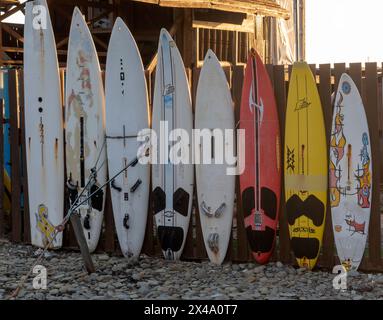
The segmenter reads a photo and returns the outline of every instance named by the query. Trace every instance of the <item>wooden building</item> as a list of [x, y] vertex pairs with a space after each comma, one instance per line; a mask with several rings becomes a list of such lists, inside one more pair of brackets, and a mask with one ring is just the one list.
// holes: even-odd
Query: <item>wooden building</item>
[[[87, 20], [99, 53], [101, 63], [104, 63], [109, 39], [114, 20], [119, 16], [123, 18], [132, 32], [139, 46], [145, 66], [150, 66], [157, 48], [159, 32], [162, 27], [167, 28], [174, 36], [183, 57], [186, 67], [192, 67], [198, 65], [208, 48], [212, 48], [216, 53], [219, 59], [234, 64], [244, 62], [249, 48], [254, 45], [266, 62], [277, 64], [283, 54], [278, 54], [279, 46], [286, 46], [286, 39], [278, 39], [278, 29], [283, 33], [280, 37], [289, 37], [293, 53], [290, 59], [299, 58], [304, 58], [304, 44], [303, 18], [304, 14], [304, 0], [92, 0], [48, 0], [61, 65], [65, 66], [67, 45], [72, 12], [75, 5], [79, 6]], [[17, 0], [0, 0], [0, 27], [2, 34], [0, 45], [0, 65], [22, 65], [23, 39], [23, 24], [3, 23], [5, 19], [10, 17], [16, 12], [24, 9], [24, 5]], [[281, 29], [277, 26], [285, 23], [286, 27]]]

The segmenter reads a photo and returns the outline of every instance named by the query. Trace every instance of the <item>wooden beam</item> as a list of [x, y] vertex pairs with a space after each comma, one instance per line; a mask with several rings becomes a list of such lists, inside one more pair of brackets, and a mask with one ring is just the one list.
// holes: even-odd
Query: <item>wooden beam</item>
[[96, 36], [94, 34], [93, 37], [94, 42], [99, 44], [102, 48], [106, 50], [108, 49], [108, 45], [103, 41]]
[[[156, 53], [151, 60], [148, 65], [146, 69], [149, 73], [152, 73], [157, 64], [157, 62], [158, 54]], [[169, 34], [173, 37], [175, 34], [178, 28], [182, 21], [182, 19], [178, 19], [173, 25], [169, 31]]]
[[193, 28], [201, 28], [212, 29], [230, 31], [236, 31], [240, 32], [253, 33], [255, 32], [254, 27], [254, 19], [245, 19], [241, 25], [228, 23], [211, 22], [207, 21], [194, 20], [193, 23]]
[[4, 23], [2, 25], [3, 30], [18, 40], [23, 43], [24, 41], [24, 37], [14, 30], [8, 25]]
[[62, 6], [76, 6], [80, 7], [80, 6], [96, 8], [113, 10], [114, 8], [113, 4], [109, 4], [108, 2], [103, 1], [97, 2], [86, 0], [54, 0], [56, 5], [57, 4], [58, 4]]
[[90, 274], [95, 272], [95, 268], [92, 260], [82, 227], [79, 213], [76, 212], [71, 215], [70, 220], [79, 246], [84, 263], [84, 265], [89, 275]]
[[24, 4], [20, 4], [5, 12], [4, 14], [0, 15], [0, 22], [4, 21], [7, 18], [11, 16], [22, 9], [24, 6]]
[[113, 9], [108, 9], [110, 10], [105, 11], [97, 16], [88, 21], [87, 22], [88, 25], [91, 25], [96, 22], [103, 18], [108, 16], [109, 14], [113, 12]]
[[159, 5], [164, 7], [195, 8], [199, 8], [219, 10], [223, 11], [256, 14], [267, 16], [271, 16], [286, 19], [286, 20], [290, 18], [290, 13], [279, 5], [271, 0], [255, 0], [251, 1], [241, 0], [187, 0], [189, 1], [181, 0], [130, 0], [132, 1]]
[[57, 43], [56, 46], [57, 50], [58, 49], [65, 45], [66, 44], [68, 44], [69, 38], [70, 37], [67, 37]]

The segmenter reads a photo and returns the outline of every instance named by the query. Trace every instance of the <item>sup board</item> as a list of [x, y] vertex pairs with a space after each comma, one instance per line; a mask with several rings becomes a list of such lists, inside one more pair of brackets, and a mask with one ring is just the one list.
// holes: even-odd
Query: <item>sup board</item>
[[[225, 258], [230, 238], [233, 217], [235, 186], [235, 175], [228, 175], [228, 169], [223, 152], [226, 152], [227, 142], [222, 137], [233, 135], [234, 131], [234, 116], [233, 103], [225, 74], [214, 52], [209, 49], [206, 54], [198, 83], [196, 97], [195, 128], [206, 131], [204, 138], [195, 141], [195, 150], [200, 156], [200, 160], [196, 160], [196, 180], [201, 226], [205, 245], [210, 261], [215, 264], [221, 264]], [[231, 134], [225, 130], [232, 130]]]
[[[51, 240], [56, 226], [60, 224], [63, 218], [64, 202], [64, 174], [63, 143], [63, 128], [62, 109], [58, 63], [54, 36], [49, 15], [49, 11], [45, 0], [36, 0], [26, 3], [26, 12], [24, 38], [24, 81], [25, 103], [25, 126], [26, 150], [31, 238], [32, 244], [39, 247], [45, 247]], [[52, 241], [51, 248], [59, 248], [62, 244], [62, 232]]]
[[370, 138], [367, 120], [362, 100], [358, 90], [352, 79], [346, 74], [342, 74], [336, 95], [333, 115], [330, 148], [329, 176], [330, 182], [330, 202], [335, 242], [340, 261], [348, 270], [352, 269], [356, 270], [361, 262], [365, 248], [368, 232], [371, 207], [372, 185], [372, 159]]
[[321, 247], [324, 227], [326, 207], [328, 174], [326, 137], [322, 107], [313, 74], [305, 62], [295, 62], [293, 67], [290, 79], [286, 116], [284, 158], [286, 211], [292, 248], [299, 266], [311, 269], [315, 266]]
[[[112, 32], [107, 55], [105, 88], [106, 92], [106, 130], [108, 165], [109, 177], [113, 177], [124, 168], [137, 156], [137, 151], [142, 143], [138, 136], [144, 134], [143, 130], [149, 128], [148, 97], [144, 69], [139, 51], [133, 37], [128, 28], [121, 18], [117, 18]], [[124, 256], [130, 259], [137, 259], [140, 253], [144, 239], [147, 218], [149, 194], [149, 165], [139, 162], [122, 173], [111, 182], [111, 196], [115, 223], [120, 246]]]
[[281, 178], [281, 159], [279, 121], [272, 85], [263, 63], [256, 51], [252, 50], [249, 55], [246, 68], [242, 93], [239, 128], [245, 130], [245, 170], [239, 177], [243, 211], [247, 236], [254, 259], [261, 264], [267, 263], [271, 256], [275, 241], [278, 222]]
[[80, 195], [79, 203], [85, 201], [89, 195], [96, 192], [90, 199], [82, 204], [77, 210], [80, 214], [83, 229], [90, 252], [94, 251], [98, 243], [102, 225], [105, 198], [103, 190], [97, 191], [99, 186], [103, 185], [106, 181], [107, 168], [106, 161], [105, 134], [105, 105], [103, 87], [100, 68], [97, 53], [88, 27], [78, 7], [74, 9], [70, 30], [68, 50], [66, 82], [66, 108], [65, 112], [66, 122], [66, 162], [67, 184], [69, 191], [71, 206]]
[[[152, 188], [153, 206], [158, 236], [165, 258], [169, 260], [176, 260], [180, 258], [184, 247], [190, 221], [193, 192], [194, 174], [192, 162], [191, 142], [193, 121], [189, 86], [182, 58], [174, 41], [166, 30], [162, 29], [160, 33], [158, 52], [158, 62], [156, 70], [152, 122], [152, 128], [156, 135], [157, 152], [153, 151], [152, 168]], [[188, 139], [178, 142], [178, 138], [186, 135]], [[173, 139], [168, 142], [168, 137]]]

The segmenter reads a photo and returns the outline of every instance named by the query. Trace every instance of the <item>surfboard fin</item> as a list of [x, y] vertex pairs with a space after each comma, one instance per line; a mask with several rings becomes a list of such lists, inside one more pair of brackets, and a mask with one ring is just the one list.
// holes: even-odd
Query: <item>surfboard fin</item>
[[218, 253], [219, 249], [218, 240], [219, 242], [219, 234], [217, 233], [210, 233], [208, 239], [208, 245], [212, 252], [217, 253]]
[[223, 213], [226, 207], [226, 204], [223, 202], [220, 206], [215, 212], [214, 216], [217, 218], [219, 218]]
[[174, 260], [174, 252], [169, 248], [168, 248], [165, 253], [165, 259], [168, 260]]
[[205, 202], [206, 201], [202, 201], [201, 205], [201, 209], [204, 214], [208, 217], [210, 218], [214, 216], [213, 215], [211, 212], [211, 207], [208, 207]]

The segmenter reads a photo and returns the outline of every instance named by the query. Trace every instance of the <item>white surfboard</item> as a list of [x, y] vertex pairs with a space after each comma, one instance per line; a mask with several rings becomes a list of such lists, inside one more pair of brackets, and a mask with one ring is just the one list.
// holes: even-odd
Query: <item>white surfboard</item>
[[182, 145], [185, 150], [181, 152], [181, 158], [183, 154], [187, 160], [176, 164], [168, 159], [173, 154], [169, 149], [176, 152], [176, 148], [171, 149], [175, 142], [165, 143], [166, 139], [161, 139], [161, 123], [166, 125], [168, 129], [164, 136], [169, 136], [169, 132], [175, 129], [182, 129], [191, 138], [192, 126], [192, 114], [191, 101], [188, 81], [182, 59], [174, 41], [166, 30], [162, 29], [160, 34], [158, 52], [158, 62], [156, 71], [152, 122], [152, 128], [157, 135], [157, 151], [155, 155], [158, 161], [152, 165], [152, 192], [154, 212], [158, 235], [162, 249], [166, 259], [173, 260], [179, 259], [182, 253], [186, 238], [190, 219], [193, 191], [194, 174], [191, 162], [191, 142]]
[[[71, 203], [85, 189], [80, 202], [106, 182], [106, 175], [107, 171], [104, 122], [105, 116], [103, 87], [100, 68], [97, 53], [89, 30], [80, 10], [76, 7], [73, 14], [70, 31], [67, 63], [66, 86], [66, 107], [65, 111], [66, 121], [66, 158], [67, 186], [69, 190]], [[84, 233], [90, 252], [95, 250], [98, 242], [102, 225], [105, 196], [104, 191], [101, 191], [79, 208]], [[91, 170], [95, 168], [97, 174], [94, 178]]]
[[[196, 101], [195, 128], [201, 130], [206, 129], [210, 131], [212, 137], [207, 140], [196, 141], [196, 151], [200, 149], [201, 164], [196, 164], [196, 179], [199, 209], [202, 231], [205, 245], [210, 261], [216, 264], [221, 264], [225, 257], [229, 243], [232, 225], [234, 204], [235, 182], [235, 175], [227, 175], [228, 165], [224, 162], [221, 164], [215, 164], [220, 155], [216, 154], [215, 148], [218, 144], [217, 136], [213, 135], [213, 130], [216, 129], [222, 130], [224, 138], [226, 129], [234, 130], [234, 113], [232, 100], [225, 74], [216, 56], [213, 51], [208, 50], [201, 70], [197, 88]], [[205, 157], [211, 159], [211, 164], [207, 164], [204, 160]], [[224, 155], [221, 156], [225, 159]]]
[[[25, 103], [25, 126], [29, 203], [31, 234], [31, 241], [34, 246], [45, 247], [52, 238], [55, 226], [59, 225], [63, 219], [64, 201], [64, 167], [63, 144], [63, 125], [59, 73], [55, 41], [46, 0], [37, 0], [26, 3], [26, 15], [24, 37], [24, 81]], [[62, 233], [59, 233], [50, 248], [59, 248], [62, 244]], [[43, 22], [42, 17], [46, 18]]]
[[340, 262], [348, 269], [357, 269], [363, 257], [368, 233], [371, 206], [372, 184], [372, 159], [370, 138], [367, 120], [361, 97], [355, 84], [347, 74], [343, 74], [340, 80], [335, 100], [334, 107], [330, 145], [330, 201], [335, 242]]
[[[149, 118], [147, 89], [143, 65], [135, 40], [123, 20], [117, 17], [112, 33], [108, 50], [106, 68], [106, 125], [107, 147], [109, 177], [113, 177], [137, 156], [137, 151], [141, 144], [137, 138], [138, 134], [142, 134], [142, 130], [149, 128]], [[121, 249], [124, 256], [132, 260], [137, 259], [140, 253], [144, 239], [147, 218], [149, 191], [149, 165], [144, 165], [139, 162], [125, 171], [111, 182], [111, 194], [114, 217], [117, 233]]]

